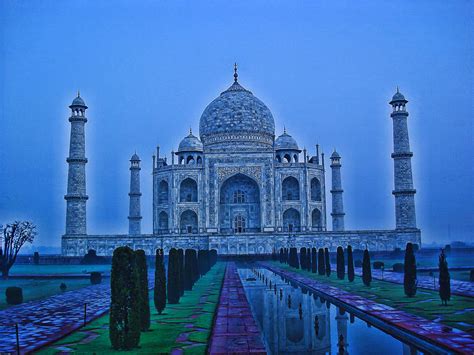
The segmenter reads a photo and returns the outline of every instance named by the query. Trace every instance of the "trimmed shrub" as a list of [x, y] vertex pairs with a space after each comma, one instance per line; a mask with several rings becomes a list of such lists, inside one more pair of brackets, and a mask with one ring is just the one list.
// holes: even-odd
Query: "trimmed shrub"
[[22, 288], [20, 287], [10, 286], [12, 287], [7, 287], [5, 294], [6, 294], [6, 300], [7, 304], [11, 305], [15, 305], [23, 303], [23, 297]]
[[450, 276], [448, 268], [448, 264], [446, 259], [446, 255], [444, 254], [444, 250], [441, 250], [441, 253], [439, 257], [439, 294], [443, 305], [447, 306], [447, 303], [450, 299], [451, 292], [450, 287]]
[[355, 277], [354, 267], [353, 256], [352, 247], [349, 245], [347, 248], [347, 268], [348, 278], [349, 282], [353, 282]]
[[38, 265], [40, 260], [40, 257], [38, 252], [34, 252], [33, 261], [35, 265]]
[[156, 249], [155, 268], [154, 293], [154, 303], [156, 310], [160, 315], [165, 308], [166, 304], [166, 279], [164, 263], [164, 256], [163, 249]]
[[324, 275], [326, 271], [325, 270], [325, 262], [324, 251], [321, 247], [318, 252], [318, 274], [320, 275]]
[[404, 272], [404, 264], [402, 263], [395, 263], [394, 265], [393, 263], [392, 270], [395, 272], [400, 273]]
[[90, 275], [90, 280], [91, 284], [100, 284], [102, 281], [102, 274], [99, 272], [91, 272]]
[[357, 267], [362, 267], [362, 260], [358, 260], [360, 259], [356, 260], [355, 259], [354, 266]]
[[326, 248], [324, 249], [325, 261], [325, 267], [326, 275], [329, 277], [331, 273], [330, 257], [328, 248]]
[[146, 256], [144, 250], [140, 250], [135, 251], [136, 256], [136, 260], [139, 277], [140, 306], [140, 328], [142, 332], [149, 330], [150, 326], [150, 310], [149, 301], [148, 278], [148, 272]]
[[189, 291], [193, 289], [192, 288], [194, 283], [194, 275], [193, 266], [192, 255], [192, 251], [191, 249], [187, 249], [185, 250], [184, 263], [184, 289]]
[[317, 251], [315, 247], [314, 246], [311, 250], [311, 269], [312, 273], [316, 273], [317, 271]]
[[67, 287], [68, 286], [64, 283], [61, 283], [59, 287], [62, 292], [66, 291]]
[[474, 282], [474, 269], [471, 269], [470, 272], [470, 281], [473, 282]]
[[178, 254], [179, 280], [178, 282], [180, 297], [184, 295], [184, 254], [183, 249], [178, 249]]
[[336, 264], [337, 268], [337, 275], [338, 279], [343, 280], [345, 276], [345, 265], [343, 248], [340, 245], [337, 249], [337, 260]]
[[384, 268], [384, 262], [380, 261], [374, 261], [373, 264], [373, 268], [376, 269], [382, 269], [383, 266]]
[[406, 248], [405, 254], [404, 271], [404, 289], [405, 293], [408, 297], [412, 297], [416, 295], [417, 287], [417, 278], [416, 261], [415, 257], [412, 243], [407, 243]]
[[87, 253], [82, 259], [80, 263], [84, 265], [85, 264], [103, 264], [107, 263], [106, 259], [105, 258], [101, 256], [97, 256], [96, 251], [92, 249], [89, 249]]
[[180, 271], [179, 267], [178, 252], [175, 248], [171, 248], [169, 252], [168, 261], [167, 295], [169, 304], [175, 304], [179, 303], [180, 294], [179, 283], [179, 275]]
[[302, 271], [307, 269], [306, 260], [306, 248], [302, 247], [301, 249], [300, 247], [300, 261]]
[[363, 256], [362, 269], [362, 276], [363, 282], [366, 286], [370, 286], [370, 284], [372, 280], [371, 269], [370, 256], [368, 251], [367, 248], [364, 252]]
[[126, 246], [116, 248], [113, 252], [111, 278], [111, 299], [109, 329], [109, 337], [113, 348], [117, 350], [121, 349], [128, 350], [138, 346], [140, 339], [140, 305], [139, 276], [136, 261], [136, 256], [133, 250]]

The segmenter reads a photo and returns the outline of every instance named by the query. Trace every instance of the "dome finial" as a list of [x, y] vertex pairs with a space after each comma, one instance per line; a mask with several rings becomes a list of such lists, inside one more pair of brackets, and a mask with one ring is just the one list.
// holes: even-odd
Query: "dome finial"
[[286, 126], [284, 126], [284, 132], [282, 133], [287, 134], [286, 130]]
[[192, 135], [192, 129], [190, 126], [189, 131], [189, 135]]
[[238, 78], [237, 68], [237, 64], [235, 61], [234, 66], [234, 82], [236, 82], [237, 84]]
[[397, 84], [397, 93], [399, 93], [399, 86]]
[[77, 93], [77, 97], [80, 97], [80, 90], [78, 89]]

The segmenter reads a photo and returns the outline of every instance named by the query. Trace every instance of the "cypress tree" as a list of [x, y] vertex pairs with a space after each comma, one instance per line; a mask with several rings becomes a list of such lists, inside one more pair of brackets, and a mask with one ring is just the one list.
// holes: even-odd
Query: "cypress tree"
[[192, 251], [191, 249], [187, 249], [185, 250], [184, 263], [184, 289], [190, 291], [191, 289], [192, 291], [194, 274], [192, 262]]
[[318, 252], [318, 274], [320, 275], [324, 275], [325, 273], [325, 263], [324, 252], [323, 248], [320, 248]]
[[407, 243], [406, 248], [405, 254], [404, 269], [404, 289], [405, 293], [408, 297], [412, 297], [416, 295], [417, 283], [417, 279], [416, 262], [412, 243]]
[[351, 282], [353, 282], [355, 277], [354, 268], [353, 255], [352, 251], [352, 247], [349, 245], [347, 248], [347, 257], [348, 263], [347, 267], [348, 275], [348, 280]]
[[367, 249], [366, 248], [363, 255], [362, 270], [362, 276], [363, 282], [366, 286], [370, 286], [371, 280], [372, 282], [371, 268], [370, 257], [369, 253]]
[[283, 263], [283, 257], [284, 259], [283, 254], [283, 248], [280, 248], [279, 253], [279, 262], [282, 263]]
[[175, 304], [179, 303], [180, 294], [179, 283], [179, 274], [180, 272], [179, 267], [178, 252], [175, 248], [171, 248], [169, 252], [168, 261], [167, 295], [169, 304]]
[[140, 304], [140, 327], [142, 332], [147, 331], [150, 327], [150, 309], [149, 302], [148, 279], [148, 272], [146, 256], [144, 250], [140, 250], [135, 251], [136, 256], [136, 260], [139, 277]]
[[193, 285], [198, 281], [200, 277], [200, 273], [198, 259], [198, 253], [194, 248], [192, 251], [192, 261], [194, 276], [193, 281]]
[[138, 346], [140, 339], [140, 307], [139, 276], [137, 268], [135, 252], [128, 247], [119, 247], [114, 250], [112, 261], [111, 282], [111, 301], [109, 319], [109, 337], [113, 348], [117, 350], [122, 349], [128, 350]]
[[[210, 257], [210, 267], [212, 267], [217, 263], [217, 259], [218, 255], [217, 254], [217, 250], [213, 249], [209, 251]], [[276, 258], [276, 253], [275, 256]]]
[[317, 251], [315, 247], [312, 248], [311, 257], [312, 260], [311, 265], [311, 269], [312, 273], [316, 273], [317, 271]]
[[179, 287], [180, 297], [184, 295], [184, 285], [185, 279], [184, 281], [185, 276], [184, 265], [184, 254], [183, 249], [178, 249], [178, 254], [179, 280], [179, 284], [178, 282]]
[[450, 299], [451, 292], [450, 287], [450, 276], [448, 268], [448, 264], [444, 252], [443, 248], [439, 257], [439, 294], [443, 305], [447, 306], [447, 303]]
[[154, 297], [154, 303], [156, 310], [160, 315], [165, 308], [166, 304], [166, 279], [164, 263], [164, 256], [163, 249], [157, 249], [156, 252], [155, 264]]
[[206, 271], [205, 270], [204, 251], [204, 250], [199, 250], [197, 255], [198, 261], [198, 267], [200, 276], [202, 276], [204, 275]]
[[345, 265], [343, 248], [340, 245], [337, 249], [337, 275], [338, 279], [343, 280], [345, 276]]
[[287, 248], [285, 248], [285, 263], [287, 263], [288, 265], [289, 261], [289, 249]]
[[328, 248], [326, 248], [324, 249], [325, 257], [325, 267], [326, 275], [329, 277], [331, 273], [331, 270], [330, 257]]
[[299, 263], [298, 259], [297, 250], [295, 247], [291, 247], [289, 251], [289, 265], [292, 267], [299, 269]]
[[301, 249], [300, 247], [300, 259], [301, 269], [304, 270], [306, 269], [306, 248], [302, 247]]

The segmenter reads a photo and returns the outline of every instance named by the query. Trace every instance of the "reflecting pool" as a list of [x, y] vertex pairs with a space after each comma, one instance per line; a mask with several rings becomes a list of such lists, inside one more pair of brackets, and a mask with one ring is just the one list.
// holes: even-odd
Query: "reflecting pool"
[[419, 354], [416, 349], [334, 305], [322, 297], [287, 281], [267, 269], [254, 269], [242, 268], [238, 270], [254, 316], [258, 323], [268, 350], [275, 354], [297, 353], [302, 354], [381, 354], [385, 355], [396, 354]]

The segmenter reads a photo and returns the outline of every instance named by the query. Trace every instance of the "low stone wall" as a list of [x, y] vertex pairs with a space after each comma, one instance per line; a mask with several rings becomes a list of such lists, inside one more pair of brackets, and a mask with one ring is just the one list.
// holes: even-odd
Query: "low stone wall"
[[282, 247], [328, 247], [331, 251], [335, 251], [337, 247], [350, 245], [355, 249], [363, 249], [368, 248], [372, 251], [390, 251], [397, 247], [404, 249], [407, 242], [415, 243], [421, 246], [421, 231], [417, 229], [411, 230], [382, 230], [331, 232], [316, 232], [300, 233], [291, 236], [283, 233], [265, 233], [226, 235], [192, 234], [186, 235], [154, 235], [150, 234], [134, 235], [104, 235], [62, 236], [62, 256], [84, 256], [90, 248], [96, 250], [97, 255], [108, 256], [112, 255], [114, 249], [120, 246], [128, 246], [133, 249], [143, 249], [149, 255], [154, 255], [157, 248], [163, 248], [166, 254], [171, 248], [216, 249], [220, 255], [236, 255], [269, 254]]

